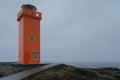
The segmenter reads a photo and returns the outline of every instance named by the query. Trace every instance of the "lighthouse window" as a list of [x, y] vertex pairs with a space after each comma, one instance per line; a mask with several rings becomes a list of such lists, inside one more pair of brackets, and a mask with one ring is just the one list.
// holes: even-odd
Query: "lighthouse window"
[[34, 52], [33, 55], [34, 60], [37, 60], [38, 59], [38, 55], [37, 52]]
[[34, 41], [34, 35], [31, 35], [30, 38], [31, 41]]

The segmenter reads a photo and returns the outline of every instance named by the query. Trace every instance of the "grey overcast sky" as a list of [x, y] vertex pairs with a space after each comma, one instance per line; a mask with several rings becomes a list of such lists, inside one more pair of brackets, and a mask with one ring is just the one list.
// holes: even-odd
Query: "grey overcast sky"
[[43, 18], [41, 21], [41, 61], [44, 62], [120, 62], [120, 0], [0, 0], [0, 62], [5, 61], [17, 61], [18, 51], [18, 25], [16, 19], [17, 19], [17, 15], [19, 11], [22, 4], [32, 4], [36, 6], [38, 10], [38, 11], [42, 12], [42, 16]]

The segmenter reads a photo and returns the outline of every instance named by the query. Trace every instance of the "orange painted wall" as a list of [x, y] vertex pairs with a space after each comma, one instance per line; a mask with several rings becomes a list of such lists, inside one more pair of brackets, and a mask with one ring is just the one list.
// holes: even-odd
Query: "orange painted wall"
[[[42, 18], [41, 19], [41, 14], [42, 13], [31, 10], [22, 8], [18, 14], [17, 17], [18, 17], [17, 22], [18, 20], [18, 63], [21, 64], [40, 64], [40, 21]], [[36, 52], [37, 52], [38, 56], [39, 57], [35, 60], [33, 57], [33, 53]], [[34, 40], [32, 40], [34, 41], [30, 40], [30, 35], [34, 35]]]

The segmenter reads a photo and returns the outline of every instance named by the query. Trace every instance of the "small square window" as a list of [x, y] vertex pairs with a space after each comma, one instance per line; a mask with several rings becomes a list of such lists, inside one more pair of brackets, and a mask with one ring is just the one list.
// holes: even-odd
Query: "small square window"
[[30, 40], [33, 41], [34, 41], [35, 38], [34, 35], [30, 35]]
[[38, 58], [38, 53], [37, 52], [33, 52], [33, 56], [34, 60], [37, 60]]

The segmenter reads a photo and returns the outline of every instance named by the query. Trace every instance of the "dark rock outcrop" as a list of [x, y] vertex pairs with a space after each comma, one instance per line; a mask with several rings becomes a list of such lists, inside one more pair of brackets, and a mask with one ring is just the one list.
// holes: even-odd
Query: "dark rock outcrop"
[[[61, 64], [61, 65], [54, 67], [50, 69], [46, 70], [42, 72], [37, 73], [22, 80], [120, 80], [120, 77], [117, 73], [116, 75], [114, 71], [109, 69], [110, 70], [106, 69], [101, 69], [103, 68], [99, 69], [95, 69], [83, 68], [77, 68], [72, 66], [64, 65], [66, 64]], [[99, 72], [101, 71], [104, 73]]]
[[[96, 69], [88, 68], [78, 68], [71, 66], [63, 64], [56, 66], [51, 68], [35, 74], [27, 77], [22, 80], [120, 80], [120, 69], [116, 68], [100, 68]], [[18, 65], [20, 66], [14, 66], [10, 63], [0, 63], [0, 77], [2, 77], [13, 74], [19, 72], [31, 69], [37, 67], [37, 66], [32, 66], [34, 65], [29, 66], [25, 66], [21, 65], [22, 66]], [[41, 65], [37, 65], [39, 66]]]

